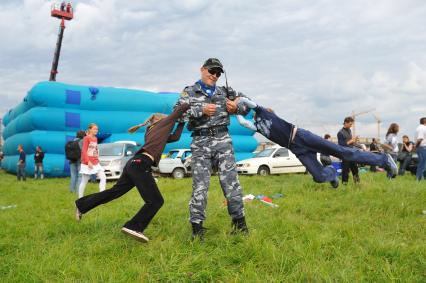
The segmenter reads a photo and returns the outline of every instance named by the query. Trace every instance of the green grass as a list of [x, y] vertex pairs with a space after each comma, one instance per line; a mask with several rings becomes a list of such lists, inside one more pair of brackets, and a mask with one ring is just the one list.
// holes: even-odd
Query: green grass
[[[426, 183], [416, 183], [410, 175], [390, 181], [385, 180], [384, 174], [361, 174], [362, 184], [358, 186], [350, 185], [332, 191], [327, 184], [315, 184], [308, 175], [286, 175], [266, 177], [239, 177], [245, 193], [270, 195], [282, 192], [285, 197], [275, 200], [279, 208], [272, 208], [257, 201], [246, 203], [246, 217], [251, 232], [249, 236], [230, 236], [230, 219], [225, 208], [217, 176], [212, 178], [205, 225], [209, 228], [204, 244], [190, 241], [190, 227], [188, 221], [188, 203], [191, 192], [191, 179], [178, 180], [160, 178], [158, 184], [165, 198], [165, 204], [144, 234], [151, 238], [150, 244], [141, 244], [121, 233], [119, 228], [140, 208], [142, 201], [135, 189], [119, 199], [95, 209], [84, 216], [80, 224], [74, 220], [74, 195], [68, 191], [68, 179], [29, 180], [18, 183], [13, 175], [0, 172], [0, 206], [16, 204], [15, 208], [0, 210], [0, 282], [232, 282], [426, 282], [426, 216], [422, 213], [426, 208]], [[86, 193], [97, 192], [97, 185], [89, 184]]]

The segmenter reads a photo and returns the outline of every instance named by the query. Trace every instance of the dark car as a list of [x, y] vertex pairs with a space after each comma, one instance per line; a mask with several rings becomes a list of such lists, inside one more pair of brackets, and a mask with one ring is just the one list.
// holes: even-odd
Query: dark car
[[[418, 157], [417, 153], [414, 152], [412, 155], [412, 158], [409, 165], [407, 167], [407, 171], [409, 171], [413, 174], [415, 175], [416, 173], [418, 161]], [[424, 173], [425, 177], [426, 177], [426, 172]]]
[[418, 161], [418, 157], [416, 153], [413, 153], [412, 156], [411, 160], [408, 166], [407, 167], [407, 171], [409, 171], [413, 174], [416, 174], [417, 167]]

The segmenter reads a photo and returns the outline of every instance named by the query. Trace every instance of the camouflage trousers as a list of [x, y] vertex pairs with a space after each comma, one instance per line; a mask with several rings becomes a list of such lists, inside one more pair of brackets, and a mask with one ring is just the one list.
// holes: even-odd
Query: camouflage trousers
[[238, 178], [236, 167], [233, 147], [231, 138], [228, 133], [224, 133], [217, 136], [211, 137], [198, 136], [194, 137], [191, 145], [192, 157], [191, 165], [193, 182], [191, 199], [189, 203], [190, 219], [190, 223], [199, 223], [205, 220], [205, 213], [207, 202], [207, 194], [210, 183], [210, 178], [212, 171], [212, 167], [216, 167], [218, 171], [219, 179], [222, 190], [228, 204], [228, 212], [232, 219], [240, 218], [244, 216], [244, 207], [242, 199], [242, 190]]

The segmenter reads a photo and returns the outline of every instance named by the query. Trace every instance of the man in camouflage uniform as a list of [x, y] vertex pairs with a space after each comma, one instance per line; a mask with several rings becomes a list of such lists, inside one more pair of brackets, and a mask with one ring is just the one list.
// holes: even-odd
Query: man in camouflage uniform
[[228, 204], [228, 212], [232, 219], [233, 233], [239, 232], [248, 233], [248, 229], [245, 222], [244, 209], [242, 198], [242, 190], [238, 179], [232, 142], [227, 126], [230, 124], [230, 114], [240, 114], [244, 115], [248, 112], [244, 107], [240, 108], [231, 99], [242, 94], [236, 92], [229, 88], [215, 86], [217, 81], [223, 72], [223, 66], [217, 58], [209, 58], [201, 68], [201, 79], [191, 86], [185, 88], [176, 104], [188, 103], [191, 107], [184, 115], [184, 119], [188, 121], [188, 128], [192, 133], [193, 140], [191, 145], [192, 159], [191, 163], [193, 182], [192, 196], [189, 205], [193, 239], [197, 237], [203, 238], [204, 232], [203, 224], [207, 202], [207, 193], [209, 186], [212, 166], [217, 166], [221, 187]]

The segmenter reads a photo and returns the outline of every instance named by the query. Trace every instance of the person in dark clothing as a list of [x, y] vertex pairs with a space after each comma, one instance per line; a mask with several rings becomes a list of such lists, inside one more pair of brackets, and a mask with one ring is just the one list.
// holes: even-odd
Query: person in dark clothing
[[37, 178], [40, 173], [40, 179], [43, 179], [44, 177], [43, 170], [43, 166], [44, 152], [43, 152], [41, 147], [37, 145], [36, 150], [36, 151], [34, 155], [34, 161], [35, 165], [34, 174], [34, 179], [38, 179]]
[[397, 167], [391, 156], [386, 154], [378, 155], [335, 144], [302, 128], [298, 128], [294, 125], [280, 118], [269, 109], [264, 108], [246, 98], [239, 98], [238, 104], [242, 103], [255, 111], [255, 123], [244, 119], [241, 115], [237, 115], [238, 122], [245, 127], [251, 129], [260, 133], [273, 142], [278, 144], [291, 150], [306, 168], [309, 173], [313, 176], [314, 181], [319, 183], [330, 182], [333, 188], [338, 188], [338, 183], [337, 172], [333, 166], [329, 166], [323, 167], [321, 163], [317, 160], [317, 153], [320, 153], [337, 157], [343, 160], [365, 163], [371, 165], [378, 165], [382, 166], [387, 170], [388, 176], [394, 176], [397, 172]]
[[398, 175], [403, 176], [405, 173], [407, 167], [410, 163], [412, 158], [412, 153], [414, 148], [414, 144], [411, 140], [410, 142], [408, 135], [404, 135], [402, 138], [402, 145], [401, 150], [398, 155], [398, 161], [400, 162], [400, 166], [399, 170]]
[[[377, 140], [374, 138], [373, 137], [371, 144], [370, 142], [369, 148], [370, 152], [375, 153], [380, 153], [380, 151], [379, 147], [377, 143]], [[370, 165], [370, 171], [372, 172], [376, 172], [377, 170], [377, 166], [372, 165], [371, 167]]]
[[[358, 140], [358, 136], [352, 137], [351, 128], [353, 124], [354, 120], [352, 117], [347, 117], [344, 119], [343, 128], [337, 133], [338, 140], [338, 144], [345, 147], [353, 148], [355, 144], [356, 144]], [[354, 183], [359, 183], [360, 181], [358, 167], [357, 163], [352, 161], [346, 160], [342, 160], [342, 183], [347, 185], [349, 177], [349, 171], [351, 171], [353, 176]]]
[[381, 152], [380, 151], [379, 147], [377, 143], [377, 140], [374, 138], [373, 137], [371, 144], [370, 142], [369, 148], [370, 152], [377, 153]]
[[130, 128], [128, 132], [134, 132], [142, 126], [148, 126], [145, 135], [145, 143], [125, 165], [122, 175], [114, 186], [110, 189], [101, 192], [88, 195], [76, 200], [76, 217], [79, 221], [83, 214], [100, 205], [111, 201], [122, 196], [135, 186], [138, 190], [145, 203], [132, 219], [127, 222], [122, 228], [122, 232], [132, 237], [141, 242], [148, 242], [149, 240], [143, 233], [146, 228], [152, 219], [163, 205], [164, 201], [162, 196], [151, 173], [151, 166], [157, 166], [166, 143], [179, 140], [183, 129], [184, 123], [179, 123], [173, 134], [171, 134], [177, 119], [189, 108], [189, 104], [183, 104], [178, 107], [168, 116], [161, 114], [154, 114], [142, 124]]
[[26, 173], [25, 169], [26, 163], [26, 154], [23, 149], [23, 147], [22, 145], [18, 145], [19, 158], [17, 166], [17, 178], [19, 182], [21, 180], [26, 181]]
[[[320, 154], [320, 160], [323, 166], [327, 166], [332, 165], [332, 163], [330, 155], [322, 154]], [[325, 134], [324, 137], [325, 140], [331, 141], [331, 136], [329, 134]]]
[[77, 193], [81, 180], [80, 168], [81, 166], [81, 151], [83, 144], [83, 139], [86, 135], [86, 132], [82, 130], [78, 130], [76, 134], [76, 138], [72, 141], [76, 141], [78, 142], [78, 146], [80, 153], [76, 154], [78, 155], [78, 159], [74, 160], [69, 160], [70, 174], [70, 188], [69, 188], [71, 193]]

